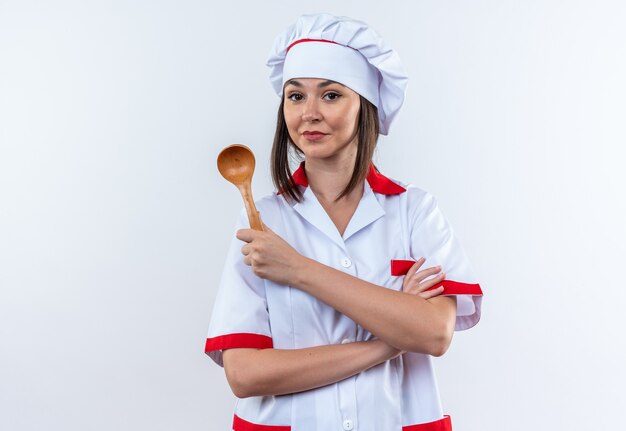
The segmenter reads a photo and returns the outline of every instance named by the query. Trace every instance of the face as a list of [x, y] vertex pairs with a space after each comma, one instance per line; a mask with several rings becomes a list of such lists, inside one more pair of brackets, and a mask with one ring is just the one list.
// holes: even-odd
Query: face
[[306, 159], [331, 159], [349, 157], [356, 157], [357, 147], [356, 131], [357, 121], [360, 105], [360, 98], [358, 94], [347, 87], [334, 81], [312, 78], [298, 78], [287, 81], [284, 90], [284, 117], [290, 137], [295, 144], [304, 154]]

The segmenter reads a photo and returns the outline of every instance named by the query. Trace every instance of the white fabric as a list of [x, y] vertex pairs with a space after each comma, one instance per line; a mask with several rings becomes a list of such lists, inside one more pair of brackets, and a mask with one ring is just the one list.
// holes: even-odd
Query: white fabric
[[290, 49], [285, 61], [282, 79], [282, 89], [287, 81], [293, 78], [313, 78], [320, 77], [341, 83], [363, 96], [375, 106], [379, 106], [379, 75], [377, 69], [369, 64], [365, 58], [356, 50], [338, 44], [323, 42], [310, 41], [297, 44]]
[[[361, 94], [378, 108], [381, 134], [387, 135], [391, 124], [403, 103], [408, 79], [397, 53], [389, 47], [375, 31], [364, 22], [345, 17], [339, 17], [328, 14], [316, 14], [302, 16], [283, 33], [278, 36], [275, 41], [267, 62], [271, 70], [270, 75], [270, 81], [276, 93], [281, 97], [283, 92], [285, 59], [289, 56], [286, 49], [294, 42], [304, 39], [328, 40], [353, 49], [362, 55], [377, 71], [378, 97]], [[345, 65], [339, 64], [331, 65], [339, 71], [332, 71], [335, 77]], [[309, 72], [306, 77], [333, 79], [329, 76], [312, 76]], [[351, 88], [351, 82], [345, 81], [337, 81]], [[294, 51], [299, 45], [308, 45], [309, 41], [293, 46]], [[313, 58], [306, 64], [313, 64], [317, 58]]]
[[[391, 276], [390, 263], [392, 259], [406, 260], [426, 257], [424, 268], [442, 263], [448, 279], [464, 283], [477, 282], [465, 255], [433, 197], [419, 188], [402, 184], [408, 191], [395, 195], [385, 195], [374, 192], [366, 180], [363, 197], [342, 238], [310, 188], [304, 189], [304, 201], [291, 206], [281, 195], [269, 195], [256, 203], [265, 223], [303, 255], [327, 265], [389, 289], [401, 290], [403, 276]], [[404, 426], [425, 423], [441, 419], [443, 415], [431, 358], [427, 354], [407, 353], [352, 377], [321, 388], [291, 395], [246, 398], [238, 401], [235, 415], [255, 424], [291, 426], [294, 431], [342, 430], [344, 420], [351, 420], [354, 428], [361, 431], [400, 430]], [[276, 349], [296, 349], [314, 346], [371, 340], [374, 336], [349, 318], [301, 290], [261, 279], [253, 275], [251, 268], [244, 265], [240, 249], [244, 244], [233, 236], [211, 321], [208, 335], [210, 339], [240, 332], [270, 335]], [[457, 331], [476, 324], [480, 316], [480, 296], [457, 295]], [[236, 228], [249, 227], [243, 210]], [[208, 352], [221, 366], [221, 351]]]

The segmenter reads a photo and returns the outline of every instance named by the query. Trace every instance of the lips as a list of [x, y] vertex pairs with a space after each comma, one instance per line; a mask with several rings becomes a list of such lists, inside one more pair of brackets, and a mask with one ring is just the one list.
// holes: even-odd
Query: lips
[[312, 141], [316, 141], [321, 139], [326, 136], [326, 134], [318, 131], [306, 131], [301, 134], [306, 138], [306, 139]]

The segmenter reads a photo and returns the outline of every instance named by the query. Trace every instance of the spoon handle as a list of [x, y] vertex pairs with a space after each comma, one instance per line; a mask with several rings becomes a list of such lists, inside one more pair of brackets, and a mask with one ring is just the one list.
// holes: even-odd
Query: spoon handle
[[251, 229], [259, 231], [263, 231], [263, 229], [259, 214], [254, 203], [252, 196], [250, 182], [246, 182], [240, 187], [238, 187], [242, 195], [242, 196], [248, 217]]

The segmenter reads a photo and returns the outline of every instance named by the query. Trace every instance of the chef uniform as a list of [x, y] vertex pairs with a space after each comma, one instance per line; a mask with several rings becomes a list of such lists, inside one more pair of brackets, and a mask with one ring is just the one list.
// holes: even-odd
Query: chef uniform
[[[255, 202], [265, 224], [301, 254], [333, 268], [388, 289], [401, 291], [404, 275], [419, 257], [427, 259], [421, 268], [441, 265], [448, 277], [434, 288], [444, 285], [444, 295], [456, 295], [456, 330], [469, 329], [480, 320], [482, 292], [464, 252], [433, 196], [415, 186], [386, 177], [371, 164], [359, 204], [342, 237], [309, 187], [303, 164], [293, 173], [294, 182], [304, 195], [300, 203], [275, 193]], [[443, 414], [430, 354], [408, 352], [343, 380], [312, 390], [282, 396], [256, 396], [238, 400], [233, 423], [234, 431], [352, 431], [452, 431], [450, 418]], [[222, 367], [222, 350], [230, 348], [293, 349], [370, 340], [376, 337], [348, 317], [301, 290], [257, 277], [244, 262], [241, 250], [244, 243], [232, 237], [212, 315], [204, 351]], [[320, 77], [343, 83], [370, 100], [376, 99], [382, 131], [386, 134], [390, 123], [402, 103], [406, 82], [397, 57], [366, 24], [350, 19], [321, 14], [303, 17], [276, 41], [274, 53], [268, 62], [273, 69], [272, 79], [279, 95], [285, 81], [294, 77]], [[298, 68], [311, 56], [332, 60], [339, 53], [341, 62], [355, 67], [338, 70], [315, 70], [311, 74]], [[246, 213], [242, 211], [235, 229], [248, 228]], [[349, 72], [362, 70], [364, 58], [370, 68], [355, 79]], [[296, 47], [298, 64], [284, 64]], [[325, 61], [313, 61], [313, 68], [324, 68]]]

